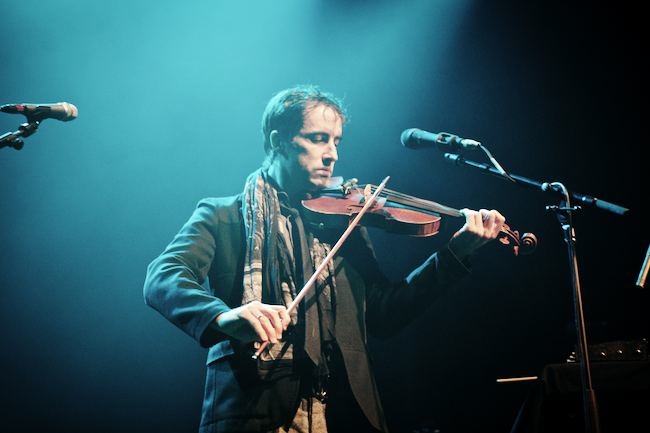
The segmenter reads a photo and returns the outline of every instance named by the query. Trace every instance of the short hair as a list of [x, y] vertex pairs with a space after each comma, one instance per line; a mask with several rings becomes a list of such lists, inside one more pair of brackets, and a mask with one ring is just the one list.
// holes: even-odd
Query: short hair
[[322, 90], [316, 85], [308, 84], [306, 85], [299, 85], [279, 91], [268, 102], [262, 117], [262, 132], [264, 139], [264, 150], [268, 156], [271, 150], [270, 135], [271, 131], [277, 130], [282, 141], [288, 141], [298, 133], [303, 125], [305, 106], [311, 102], [326, 105], [333, 108], [341, 117], [344, 124], [348, 118], [347, 111], [341, 99], [330, 93]]

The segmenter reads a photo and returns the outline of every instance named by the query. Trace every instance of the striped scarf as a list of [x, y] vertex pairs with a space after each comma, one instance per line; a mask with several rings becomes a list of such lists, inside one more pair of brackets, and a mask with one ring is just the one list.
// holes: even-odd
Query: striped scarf
[[[242, 213], [244, 221], [246, 241], [246, 251], [243, 276], [243, 289], [242, 305], [253, 301], [289, 305], [296, 295], [295, 266], [291, 236], [280, 210], [280, 203], [276, 189], [268, 181], [268, 174], [263, 169], [259, 169], [249, 175], [245, 184], [242, 203]], [[330, 262], [317, 279], [315, 286], [311, 291], [321, 297], [321, 308], [331, 308], [331, 298], [335, 284], [333, 263]], [[318, 268], [331, 249], [331, 246], [314, 238], [309, 250], [314, 268]], [[292, 324], [297, 324], [297, 309], [291, 312]], [[315, 297], [308, 294], [304, 302], [315, 301]]]

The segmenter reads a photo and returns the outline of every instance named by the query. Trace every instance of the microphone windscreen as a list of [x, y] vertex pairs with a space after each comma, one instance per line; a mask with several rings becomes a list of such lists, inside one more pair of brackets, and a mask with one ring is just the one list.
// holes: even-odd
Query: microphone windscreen
[[78, 111], [77, 107], [73, 104], [67, 102], [63, 102], [61, 103], [60, 103], [63, 107], [65, 111], [66, 115], [66, 119], [71, 120], [78, 116]]
[[413, 133], [418, 130], [415, 128], [411, 128], [404, 130], [401, 135], [400, 138], [401, 143], [406, 147], [413, 147], [412, 138]]

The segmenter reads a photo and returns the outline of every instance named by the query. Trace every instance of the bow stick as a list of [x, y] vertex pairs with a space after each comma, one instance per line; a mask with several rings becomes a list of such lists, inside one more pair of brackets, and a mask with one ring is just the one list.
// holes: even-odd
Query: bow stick
[[[384, 188], [390, 176], [387, 176], [376, 188], [373, 194], [368, 198], [359, 212], [350, 223], [340, 238], [330, 251], [323, 261], [287, 308], [287, 313], [291, 313], [305, 296], [314, 284], [317, 278], [333, 258], [336, 253], [359, 222], [368, 209], [374, 204], [376, 199]], [[268, 345], [268, 341], [265, 341], [252, 356], [253, 360], [258, 358]]]

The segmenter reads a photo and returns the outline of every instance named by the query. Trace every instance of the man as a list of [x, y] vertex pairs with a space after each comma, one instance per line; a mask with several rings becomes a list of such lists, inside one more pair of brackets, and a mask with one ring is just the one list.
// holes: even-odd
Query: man
[[[367, 352], [366, 333], [389, 337], [411, 320], [457, 280], [468, 273], [467, 259], [476, 249], [496, 237], [504, 223], [504, 217], [496, 211], [463, 209], [467, 222], [444, 247], [403, 280], [392, 284], [380, 271], [365, 228], [356, 228], [330, 264], [326, 265], [297, 311], [287, 311], [287, 306], [322, 263], [343, 230], [309, 224], [301, 210], [300, 201], [330, 184], [347, 115], [340, 100], [314, 86], [298, 86], [278, 92], [269, 102], [263, 116], [262, 129], [267, 157], [262, 167], [247, 178], [243, 193], [233, 197], [202, 199], [194, 213], [164, 252], [149, 265], [143, 292], [147, 303], [209, 350], [207, 374], [200, 432], [313, 432], [320, 433], [388, 431]], [[260, 349], [260, 343], [268, 343], [259, 357], [251, 356]]]

